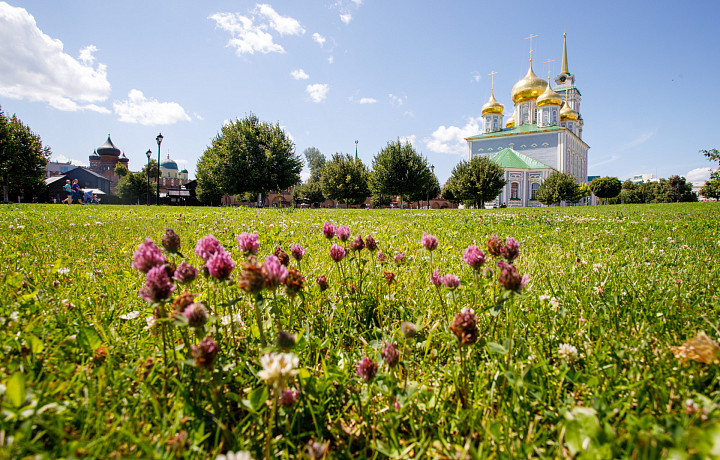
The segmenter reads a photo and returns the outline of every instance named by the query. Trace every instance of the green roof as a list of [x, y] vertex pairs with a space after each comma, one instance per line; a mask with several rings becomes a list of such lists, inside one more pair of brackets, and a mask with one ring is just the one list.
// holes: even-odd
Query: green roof
[[510, 135], [527, 133], [557, 130], [565, 129], [559, 126], [539, 127], [535, 124], [525, 124], [520, 126], [510, 128], [506, 128], [500, 131], [484, 134], [477, 135], [466, 138], [468, 140], [486, 138]]
[[490, 157], [492, 161], [504, 168], [517, 169], [552, 169], [551, 167], [540, 162], [521, 153], [517, 152], [510, 148], [506, 148]]

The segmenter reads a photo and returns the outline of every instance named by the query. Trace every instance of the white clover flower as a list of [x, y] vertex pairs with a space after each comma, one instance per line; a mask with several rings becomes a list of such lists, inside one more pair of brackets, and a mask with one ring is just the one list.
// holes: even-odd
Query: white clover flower
[[577, 361], [579, 356], [578, 351], [576, 347], [572, 345], [564, 343], [559, 346], [558, 353], [559, 358], [565, 361], [569, 364], [571, 364]]
[[474, 309], [466, 307], [465, 307], [461, 309], [461, 313], [469, 312], [470, 313], [474, 315], [475, 313]]
[[542, 302], [549, 301], [551, 298], [551, 296], [546, 294], [541, 294], [543, 295], [539, 295], [538, 299]]
[[229, 451], [225, 454], [221, 454], [216, 456], [215, 460], [253, 460], [251, 454], [247, 451], [243, 451], [235, 452]]
[[299, 360], [295, 354], [291, 353], [280, 353], [272, 352], [262, 356], [260, 360], [263, 369], [258, 372], [258, 377], [265, 381], [265, 383], [279, 389], [285, 388], [286, 381], [298, 374], [297, 368], [299, 364]]
[[549, 301], [554, 310], [556, 311], [559, 309], [560, 305], [560, 301], [556, 297], [552, 297]]
[[132, 320], [140, 316], [141, 312], [139, 311], [133, 311], [126, 314], [122, 315], [119, 316], [120, 319], [127, 320]]
[[235, 313], [232, 317], [232, 321], [230, 315], [226, 315], [220, 318], [220, 321], [222, 325], [226, 326], [230, 325], [231, 322], [238, 324], [244, 325], [241, 314], [239, 313]]
[[596, 272], [596, 273], [601, 271], [602, 269], [602, 264], [598, 263], [594, 263], [596, 264], [593, 264], [593, 271]]
[[56, 273], [60, 276], [65, 276], [69, 274], [70, 273], [70, 269], [68, 268], [59, 268]]

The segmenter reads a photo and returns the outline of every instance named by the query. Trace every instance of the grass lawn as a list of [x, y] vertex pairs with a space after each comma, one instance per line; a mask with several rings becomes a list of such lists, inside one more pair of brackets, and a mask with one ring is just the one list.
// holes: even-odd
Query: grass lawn
[[[247, 450], [253, 458], [559, 458], [705, 458], [720, 455], [720, 315], [720, 204], [691, 203], [509, 210], [319, 210], [110, 206], [10, 205], [0, 207], [0, 401], [0, 458], [209, 458]], [[196, 280], [183, 284], [169, 278], [184, 261], [200, 270]], [[235, 236], [257, 232], [257, 257], [243, 253]], [[160, 243], [167, 227], [176, 231], [181, 243], [178, 253], [167, 252]], [[348, 241], [323, 236], [323, 223], [349, 227]], [[297, 244], [305, 250], [301, 260], [289, 256], [288, 268], [277, 264]], [[358, 235], [376, 240], [378, 249], [359, 248]], [[196, 252], [197, 242], [212, 234], [224, 250], [207, 242]], [[492, 255], [487, 240], [499, 234], [498, 255]], [[512, 238], [520, 245], [516, 259]]]

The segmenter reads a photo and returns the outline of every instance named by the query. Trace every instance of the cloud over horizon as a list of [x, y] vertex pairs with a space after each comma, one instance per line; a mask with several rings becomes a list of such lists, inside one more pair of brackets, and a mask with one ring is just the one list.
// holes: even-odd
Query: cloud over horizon
[[117, 101], [113, 103], [113, 109], [118, 116], [118, 120], [122, 122], [139, 124], [147, 126], [168, 125], [183, 121], [190, 121], [191, 119], [180, 105], [174, 102], [160, 102], [155, 99], [147, 99], [140, 90], [133, 89], [129, 92], [127, 100], [121, 101]]
[[12, 6], [4, 2], [0, 2], [0, 67], [0, 95], [15, 99], [25, 99], [38, 102], [44, 102], [56, 109], [64, 111], [90, 110], [102, 113], [110, 113], [109, 109], [95, 104], [107, 100], [110, 94], [111, 86], [107, 78], [106, 67], [103, 63], [93, 67], [95, 46], [89, 45], [81, 49], [77, 60], [64, 52], [62, 41], [48, 36], [39, 29], [33, 16], [24, 8]]
[[430, 138], [425, 138], [425, 143], [430, 150], [436, 153], [462, 155], [467, 154], [467, 143], [464, 139], [480, 132], [480, 118], [471, 117], [463, 127], [449, 126], [440, 126], [432, 133]]
[[321, 102], [326, 98], [330, 88], [328, 84], [311, 84], [306, 87], [306, 91], [309, 96], [313, 102], [317, 103]]

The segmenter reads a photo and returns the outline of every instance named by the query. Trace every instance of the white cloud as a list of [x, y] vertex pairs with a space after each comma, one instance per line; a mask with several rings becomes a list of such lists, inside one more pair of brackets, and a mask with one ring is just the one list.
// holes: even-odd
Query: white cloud
[[295, 69], [297, 70], [293, 70], [290, 74], [294, 79], [299, 80], [304, 80], [309, 78], [309, 75], [302, 69]]
[[88, 164], [80, 160], [73, 159], [69, 158], [64, 155], [60, 154], [61, 155], [54, 155], [51, 157], [51, 161], [62, 163], [66, 163], [69, 162], [73, 165], [77, 166], [81, 166], [85, 167], [89, 166]]
[[204, 120], [204, 116], [203, 118], [200, 114], [193, 112], [193, 115], [196, 119], [201, 121]]
[[373, 98], [364, 97], [360, 99], [359, 103], [362, 104], [374, 104], [378, 101], [377, 100]]
[[155, 99], [147, 99], [140, 90], [132, 89], [128, 95], [128, 99], [114, 102], [113, 107], [119, 121], [129, 123], [135, 123], [148, 126], [163, 125], [169, 125], [181, 121], [190, 121], [190, 117], [186, 113], [184, 109], [178, 104], [174, 102], [160, 102]]
[[334, 58], [333, 56], [329, 56], [328, 58], [328, 62], [329, 64], [333, 64], [334, 62]]
[[406, 99], [400, 96], [396, 96], [392, 94], [387, 95], [390, 99], [392, 104], [395, 105], [403, 105]]
[[109, 114], [109, 109], [93, 104], [105, 101], [109, 97], [111, 86], [107, 79], [105, 64], [92, 65], [94, 58], [91, 54], [97, 49], [91, 45], [80, 50], [80, 62], [63, 51], [63, 43], [46, 35], [38, 28], [34, 18], [25, 9], [0, 2], [0, 70], [0, 95], [14, 99], [24, 99], [48, 103], [51, 107], [65, 111], [90, 110]]
[[296, 19], [279, 15], [269, 4], [259, 4], [249, 17], [236, 13], [216, 13], [208, 17], [215, 21], [217, 27], [230, 33], [232, 38], [228, 42], [228, 46], [235, 48], [236, 55], [253, 54], [259, 52], [265, 54], [274, 52], [285, 53], [285, 49], [274, 41], [273, 35], [268, 30], [273, 30], [281, 35], [304, 35], [305, 30]]
[[329, 84], [313, 84], [307, 86], [306, 91], [310, 97], [312, 101], [318, 103], [322, 101], [326, 98], [329, 91]]
[[358, 7], [359, 6], [362, 4], [362, 0], [352, 0], [354, 4], [355, 3]]
[[691, 183], [695, 186], [702, 186], [705, 182], [709, 180], [712, 169], [707, 167], [705, 168], [697, 168], [690, 171], [685, 175], [686, 180]]
[[318, 33], [313, 33], [312, 38], [312, 39], [322, 47], [326, 41], [326, 40], [323, 36]]
[[352, 18], [352, 14], [348, 13], [342, 13], [344, 14], [340, 14], [340, 19], [343, 23], [348, 24], [351, 22]]
[[414, 144], [416, 140], [416, 136], [414, 135], [410, 135], [408, 136], [400, 136], [399, 139], [402, 143], [408, 142], [410, 145], [414, 145]]
[[270, 22], [270, 27], [282, 35], [301, 35], [305, 33], [305, 30], [296, 19], [289, 17], [279, 15], [269, 4], [259, 4], [258, 9], [259, 13], [267, 18]]
[[451, 126], [440, 126], [432, 133], [431, 138], [425, 140], [427, 147], [432, 151], [436, 153], [463, 155], [467, 153], [467, 143], [464, 139], [480, 132], [480, 118], [470, 118], [465, 126], [461, 127]]

